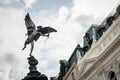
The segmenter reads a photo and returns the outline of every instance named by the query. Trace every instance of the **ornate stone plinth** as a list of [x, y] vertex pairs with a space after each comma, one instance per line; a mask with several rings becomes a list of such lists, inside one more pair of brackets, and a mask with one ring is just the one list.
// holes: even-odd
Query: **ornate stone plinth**
[[21, 80], [48, 80], [47, 76], [43, 74], [41, 74], [41, 73], [37, 71], [37, 69], [36, 65], [38, 64], [38, 60], [36, 59], [32, 56], [31, 55], [28, 59], [28, 62], [30, 66], [29, 68], [30, 72], [26, 75], [28, 76], [23, 77], [25, 78]]

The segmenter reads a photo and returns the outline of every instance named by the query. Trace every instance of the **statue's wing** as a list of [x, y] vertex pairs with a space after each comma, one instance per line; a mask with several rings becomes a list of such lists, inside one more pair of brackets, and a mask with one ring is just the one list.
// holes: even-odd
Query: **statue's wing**
[[27, 15], [25, 17], [25, 23], [27, 30], [29, 36], [33, 31], [34, 29], [35, 31], [35, 25], [33, 21], [31, 19], [29, 15], [29, 13], [27, 13]]
[[44, 27], [40, 29], [39, 32], [42, 32], [40, 33], [45, 34], [53, 32], [57, 32], [57, 30], [53, 28], [49, 27]]

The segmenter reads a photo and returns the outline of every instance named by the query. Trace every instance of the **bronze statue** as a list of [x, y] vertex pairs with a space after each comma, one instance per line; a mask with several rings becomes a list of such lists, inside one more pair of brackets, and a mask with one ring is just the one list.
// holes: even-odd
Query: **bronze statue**
[[34, 46], [34, 41], [37, 41], [40, 36], [45, 36], [49, 38], [50, 33], [49, 35], [49, 33], [53, 32], [57, 32], [57, 30], [53, 28], [49, 27], [47, 27], [37, 26], [37, 30], [35, 24], [34, 23], [31, 19], [29, 15], [29, 13], [27, 13], [27, 15], [25, 17], [25, 23], [27, 30], [27, 34], [24, 35], [28, 35], [28, 37], [25, 42], [24, 45], [23, 49], [21, 50], [24, 50], [25, 49], [27, 44], [31, 43], [31, 47], [30, 56], [31, 56]]

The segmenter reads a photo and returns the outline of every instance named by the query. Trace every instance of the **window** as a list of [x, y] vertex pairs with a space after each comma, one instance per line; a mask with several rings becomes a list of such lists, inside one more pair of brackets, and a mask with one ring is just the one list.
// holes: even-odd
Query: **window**
[[77, 59], [81, 58], [80, 52], [81, 51], [77, 50], [76, 49]]
[[72, 80], [75, 80], [74, 73], [70, 74], [72, 75]]
[[117, 78], [115, 74], [115, 72], [111, 71], [109, 76], [109, 80], [117, 80]]

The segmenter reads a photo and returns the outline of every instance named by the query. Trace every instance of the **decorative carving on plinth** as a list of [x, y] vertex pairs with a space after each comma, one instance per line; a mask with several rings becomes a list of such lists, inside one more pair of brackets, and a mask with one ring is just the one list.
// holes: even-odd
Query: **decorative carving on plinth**
[[48, 80], [47, 76], [43, 74], [41, 74], [41, 73], [37, 71], [37, 69], [36, 65], [38, 64], [38, 60], [33, 57], [35, 56], [30, 56], [29, 58], [28, 56], [29, 69], [29, 74], [28, 72], [27, 76], [23, 77], [25, 78], [21, 80]]

